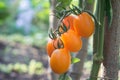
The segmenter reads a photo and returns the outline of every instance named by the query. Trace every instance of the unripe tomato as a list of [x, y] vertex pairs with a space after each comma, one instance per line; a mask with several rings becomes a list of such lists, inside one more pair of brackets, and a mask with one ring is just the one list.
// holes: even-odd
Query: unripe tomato
[[91, 36], [95, 29], [95, 25], [93, 19], [92, 21], [92, 17], [86, 12], [82, 12], [84, 13], [79, 14], [77, 18], [75, 19], [74, 20], [74, 28], [78, 35], [82, 36], [83, 37], [87, 37]]
[[69, 30], [61, 35], [61, 40], [63, 41], [64, 47], [66, 47], [69, 51], [74, 52], [76, 52], [80, 50], [82, 46], [82, 40], [81, 39], [73, 30], [69, 29]]
[[60, 49], [58, 49], [54, 50], [50, 59], [50, 64], [51, 68], [54, 72], [58, 74], [62, 74], [66, 72], [68, 70], [71, 63], [71, 58], [70, 54], [68, 50], [64, 48]]

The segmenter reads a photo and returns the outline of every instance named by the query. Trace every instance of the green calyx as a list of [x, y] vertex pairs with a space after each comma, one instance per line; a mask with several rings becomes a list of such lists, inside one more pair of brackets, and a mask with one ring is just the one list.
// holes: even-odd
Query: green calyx
[[56, 39], [57, 37], [56, 33], [52, 31], [54, 30], [50, 29], [49, 37], [52, 39]]

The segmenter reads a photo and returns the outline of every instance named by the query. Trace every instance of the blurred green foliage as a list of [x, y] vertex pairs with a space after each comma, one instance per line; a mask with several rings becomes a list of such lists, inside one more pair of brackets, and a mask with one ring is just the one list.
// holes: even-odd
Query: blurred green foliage
[[[18, 19], [20, 14], [28, 11], [27, 10], [23, 11], [20, 11], [19, 7], [20, 3], [23, 0], [0, 0], [0, 40], [2, 40], [6, 42], [6, 43], [8, 42], [13, 43], [11, 42], [16, 42], [21, 44], [34, 46], [40, 48], [38, 47], [42, 47], [44, 48], [47, 41], [47, 34], [49, 26], [49, 0], [29, 0], [30, 3], [29, 4], [31, 5], [30, 8], [34, 13], [31, 21], [30, 26], [29, 34], [26, 34], [25, 30], [25, 26], [23, 26], [19, 27], [16, 23], [17, 19]], [[1, 64], [0, 62], [0, 72], [7, 73], [5, 74], [10, 74], [11, 72], [22, 73], [28, 73], [26, 74], [35, 75], [33, 74], [39, 75], [43, 73], [44, 69], [43, 64], [39, 61], [40, 62], [33, 60], [32, 59], [29, 63], [29, 58], [25, 57], [24, 57], [26, 61], [27, 59], [28, 64], [25, 64], [15, 61], [17, 63]], [[9, 47], [9, 44], [7, 44], [5, 49], [0, 51], [0, 57], [6, 55], [5, 53], [11, 49], [13, 48]], [[13, 51], [14, 57], [16, 57], [18, 51], [14, 50]], [[8, 53], [10, 54], [9, 51]]]
[[8, 17], [9, 13], [8, 8], [6, 5], [5, 1], [0, 1], [0, 22], [4, 20]]
[[34, 13], [30, 27], [29, 34], [26, 35], [25, 29], [24, 29], [25, 27], [24, 26], [20, 27], [19, 28], [17, 24], [16, 26], [16, 21], [20, 13], [24, 13], [26, 11], [19, 11], [19, 5], [21, 1], [15, 0], [14, 2], [11, 0], [0, 0], [0, 36], [1, 38], [6, 40], [20, 42], [26, 44], [30, 44], [38, 46], [38, 45], [41, 46], [45, 46], [46, 41], [47, 37], [48, 30], [49, 26], [49, 0], [30, 0], [31, 9], [35, 12]]
[[41, 26], [41, 23], [47, 24], [48, 26], [49, 22], [49, 18], [48, 20], [49, 16], [49, 5], [50, 7], [49, 2], [48, 0], [31, 0], [33, 8], [35, 8], [33, 9], [37, 8], [41, 10], [36, 10], [36, 13], [33, 19], [33, 24], [35, 24], [39, 26], [40, 24]]
[[36, 33], [36, 34], [29, 36], [24, 36], [20, 34], [13, 34], [9, 36], [7, 35], [0, 35], [0, 40], [6, 41], [7, 39], [7, 42], [11, 42], [12, 43], [13, 42], [17, 42], [22, 44], [34, 46], [39, 47], [43, 47], [44, 48], [46, 44], [47, 40], [47, 37], [44, 37], [48, 35], [45, 33]]
[[61, 0], [55, 0], [57, 1], [56, 10], [60, 11], [64, 9], [62, 8], [65, 8], [69, 6], [72, 1], [73, 0], [65, 0], [67, 1]]
[[0, 71], [4, 73], [9, 74], [12, 72], [21, 73], [27, 73], [31, 75], [35, 75], [34, 74], [38, 75], [42, 74], [44, 70], [43, 66], [41, 62], [38, 62], [34, 60], [31, 60], [27, 66], [27, 64], [19, 63], [11, 64], [13, 63], [9, 64], [0, 64]]

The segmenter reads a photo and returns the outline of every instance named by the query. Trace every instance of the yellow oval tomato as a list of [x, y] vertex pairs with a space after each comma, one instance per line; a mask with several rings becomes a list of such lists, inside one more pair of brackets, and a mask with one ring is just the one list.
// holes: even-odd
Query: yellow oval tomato
[[54, 50], [50, 59], [50, 64], [51, 68], [54, 72], [58, 74], [62, 74], [66, 72], [68, 70], [71, 63], [71, 58], [70, 54], [68, 50], [64, 48], [60, 49], [58, 49]]
[[95, 24], [92, 18], [87, 12], [82, 12], [84, 13], [79, 14], [77, 18], [73, 20], [75, 21], [73, 22], [74, 24], [74, 28], [78, 35], [80, 35], [82, 37], [88, 37], [92, 35], [95, 29]]
[[63, 41], [64, 47], [66, 47], [69, 51], [74, 52], [76, 52], [80, 50], [82, 46], [82, 42], [81, 37], [78, 36], [73, 30], [69, 29], [69, 30], [61, 35], [61, 40]]
[[49, 57], [51, 57], [52, 52], [55, 50], [54, 43], [53, 45], [54, 41], [55, 40], [50, 39], [47, 44], [46, 46], [46, 50]]
[[67, 16], [63, 19], [62, 23], [63, 22], [68, 29], [70, 26], [70, 29], [74, 30], [73, 23], [73, 21], [76, 17], [76, 15], [72, 14]]

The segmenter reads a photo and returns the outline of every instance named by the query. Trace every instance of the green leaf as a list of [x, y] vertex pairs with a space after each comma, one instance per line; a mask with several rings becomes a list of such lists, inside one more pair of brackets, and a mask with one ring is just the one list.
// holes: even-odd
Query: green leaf
[[62, 10], [64, 8], [68, 7], [70, 4], [72, 0], [57, 0], [57, 4], [56, 9], [58, 10]]
[[58, 80], [72, 80], [72, 78], [68, 75], [65, 73], [61, 75], [60, 76]]
[[112, 22], [113, 12], [111, 2], [111, 0], [106, 0], [106, 9], [105, 7], [106, 11], [106, 15], [108, 18], [108, 27], [110, 28]]
[[81, 60], [78, 58], [72, 58], [71, 61], [72, 64], [75, 63], [79, 62]]

